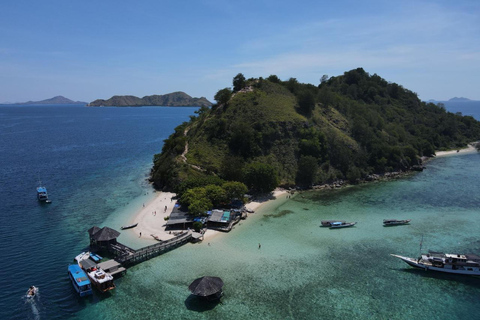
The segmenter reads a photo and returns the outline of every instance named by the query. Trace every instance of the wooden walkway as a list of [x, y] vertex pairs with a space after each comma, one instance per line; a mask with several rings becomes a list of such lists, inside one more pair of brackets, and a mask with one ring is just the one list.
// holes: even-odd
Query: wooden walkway
[[114, 259], [126, 267], [131, 266], [141, 262], [145, 261], [169, 251], [178, 247], [188, 242], [192, 239], [192, 231], [189, 231], [179, 235], [174, 238], [164, 241], [136, 250], [130, 248], [118, 242], [110, 247], [117, 257]]

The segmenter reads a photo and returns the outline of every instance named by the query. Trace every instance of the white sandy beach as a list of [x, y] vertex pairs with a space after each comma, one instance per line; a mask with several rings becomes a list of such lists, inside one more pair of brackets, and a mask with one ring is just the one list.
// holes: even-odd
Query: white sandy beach
[[474, 144], [469, 144], [467, 148], [460, 149], [456, 150], [444, 151], [437, 151], [436, 153], [436, 157], [440, 157], [450, 155], [462, 153], [469, 153], [476, 152], [476, 148], [475, 148]]
[[[169, 216], [173, 209], [176, 202], [176, 200], [172, 198], [175, 197], [175, 193], [167, 192], [158, 192], [156, 196], [149, 202], [144, 204], [131, 218], [125, 225], [128, 225], [138, 223], [138, 226], [128, 232], [132, 232], [142, 239], [156, 241], [152, 236], [156, 236], [162, 240], [167, 240], [174, 237], [174, 235], [168, 231], [165, 231], [166, 226], [166, 222], [165, 218]], [[250, 202], [245, 205], [248, 210], [256, 211], [264, 204], [286, 194], [288, 191], [281, 189], [276, 189], [271, 197], [256, 200]], [[224, 232], [222, 232], [208, 229], [204, 236], [204, 240], [210, 239]]]

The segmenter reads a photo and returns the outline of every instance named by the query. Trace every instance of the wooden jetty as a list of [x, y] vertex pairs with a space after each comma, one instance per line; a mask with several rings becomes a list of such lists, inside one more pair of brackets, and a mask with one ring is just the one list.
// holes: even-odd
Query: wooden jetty
[[165, 241], [161, 241], [155, 244], [135, 250], [117, 241], [117, 237], [121, 234], [119, 232], [107, 227], [101, 228], [94, 226], [88, 230], [90, 238], [90, 246], [93, 251], [106, 251], [113, 255], [116, 263], [112, 262], [116, 268], [125, 271], [125, 268], [150, 259], [183, 245], [193, 240], [192, 231], [190, 230], [181, 233], [171, 239]]

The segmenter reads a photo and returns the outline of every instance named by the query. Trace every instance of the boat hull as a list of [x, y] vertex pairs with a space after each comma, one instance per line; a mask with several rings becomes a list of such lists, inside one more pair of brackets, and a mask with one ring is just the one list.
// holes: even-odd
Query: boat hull
[[425, 263], [420, 259], [415, 259], [407, 257], [391, 254], [393, 256], [400, 259], [409, 265], [416, 268], [427, 270], [447, 273], [465, 275], [480, 276], [480, 267], [461, 267], [464, 269], [454, 269], [452, 265], [445, 265], [441, 267], [430, 264]]

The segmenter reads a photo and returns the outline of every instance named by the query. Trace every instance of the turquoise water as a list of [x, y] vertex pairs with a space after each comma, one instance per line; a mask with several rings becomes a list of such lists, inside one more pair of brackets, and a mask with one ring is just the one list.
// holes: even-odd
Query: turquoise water
[[[304, 192], [291, 199], [280, 199], [267, 205], [237, 226], [231, 233], [209, 240], [210, 246], [205, 243], [187, 245], [174, 251], [129, 269], [127, 276], [120, 280], [114, 297], [88, 306], [76, 315], [80, 320], [98, 316], [107, 319], [195, 319], [407, 319], [426, 316], [436, 319], [473, 319], [472, 315], [480, 310], [480, 279], [431, 273], [411, 268], [401, 261], [390, 256], [391, 253], [417, 257], [422, 236], [424, 250], [480, 253], [480, 239], [478, 235], [480, 216], [479, 153], [437, 158], [429, 164], [427, 170], [414, 176], [391, 182], [372, 183], [362, 186], [324, 192]], [[220, 305], [203, 305], [191, 297], [187, 288], [191, 281], [203, 275], [219, 276], [225, 281], [224, 296]], [[359, 222], [354, 228], [334, 230], [319, 227], [321, 220], [333, 218]], [[411, 225], [384, 228], [381, 223], [384, 218], [412, 219]]]
[[[463, 154], [434, 159], [424, 172], [402, 179], [322, 192], [307, 192], [268, 203], [229, 233], [219, 235], [205, 243], [189, 244], [129, 269], [127, 275], [116, 281], [117, 289], [111, 294], [83, 299], [77, 298], [66, 275], [66, 266], [88, 243], [87, 229], [93, 225], [119, 227], [131, 213], [154, 195], [145, 180], [154, 154], [176, 125], [187, 119], [193, 109], [155, 108], [64, 108], [22, 109], [0, 108], [0, 124], [1, 148], [7, 156], [0, 157], [0, 170], [7, 183], [1, 183], [0, 213], [4, 222], [0, 227], [1, 276], [0, 319], [312, 319], [410, 319], [414, 318], [451, 319], [474, 319], [480, 309], [480, 279], [431, 273], [411, 268], [401, 261], [390, 256], [391, 253], [417, 257], [422, 236], [424, 250], [470, 253], [480, 253], [480, 164], [480, 153]], [[188, 285], [196, 278], [205, 275], [220, 276], [225, 282], [222, 304], [203, 304], [190, 296]], [[40, 206], [35, 199], [36, 171], [41, 172], [53, 202], [51, 206]], [[355, 227], [335, 230], [320, 228], [320, 220], [339, 219], [359, 222]], [[381, 221], [386, 218], [412, 219], [411, 225], [384, 228]], [[22, 298], [27, 288], [33, 284], [40, 287], [40, 296], [33, 303]], [[42, 134], [48, 134], [47, 144], [33, 139]], [[4, 270], [11, 271], [12, 276], [5, 276]]]

